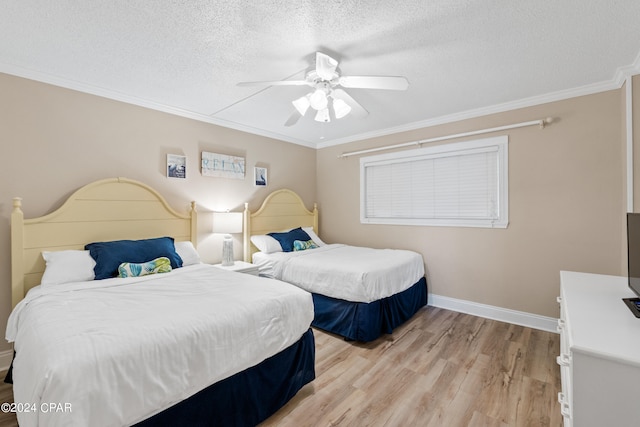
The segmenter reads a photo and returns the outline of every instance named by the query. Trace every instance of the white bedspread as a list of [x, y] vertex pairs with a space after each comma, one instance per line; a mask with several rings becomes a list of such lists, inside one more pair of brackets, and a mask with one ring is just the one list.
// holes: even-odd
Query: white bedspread
[[370, 302], [393, 295], [408, 288], [424, 276], [424, 266], [422, 256], [414, 251], [390, 249], [376, 249], [338, 244], [330, 244], [315, 249], [293, 252], [279, 252], [268, 254], [258, 252], [253, 255], [253, 262], [259, 265], [261, 274], [291, 283], [310, 292], [354, 302]]
[[[17, 413], [20, 426], [120, 426], [138, 422], [188, 397], [207, 386], [257, 364], [296, 342], [309, 327], [313, 317], [313, 306], [310, 294], [283, 282], [225, 271], [202, 263], [164, 274], [126, 279], [111, 279], [56, 286], [49, 290], [39, 287], [32, 289], [10, 315], [6, 338], [15, 342], [16, 357], [13, 366], [15, 403], [28, 405], [36, 411]], [[47, 410], [56, 403], [58, 412]]]

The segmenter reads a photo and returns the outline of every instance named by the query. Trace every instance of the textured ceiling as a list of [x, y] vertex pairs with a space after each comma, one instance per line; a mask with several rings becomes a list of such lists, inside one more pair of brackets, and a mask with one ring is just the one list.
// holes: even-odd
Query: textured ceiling
[[[640, 1], [636, 0], [546, 0], [520, 1], [502, 0], [338, 1], [276, 0], [245, 2], [234, 0], [91, 0], [23, 0], [0, 2], [0, 71], [118, 99], [308, 146], [324, 146], [445, 121], [449, 119], [570, 94], [601, 90], [620, 85], [620, 73], [637, 73], [640, 48]], [[289, 128], [283, 125], [293, 111], [292, 100], [310, 91], [307, 86], [237, 87], [242, 81], [300, 79], [314, 64], [314, 52], [321, 51], [337, 58], [342, 75], [401, 75], [411, 82], [406, 92], [349, 88], [348, 93], [371, 113], [361, 120], [350, 116], [324, 124], [316, 122], [308, 115]]]

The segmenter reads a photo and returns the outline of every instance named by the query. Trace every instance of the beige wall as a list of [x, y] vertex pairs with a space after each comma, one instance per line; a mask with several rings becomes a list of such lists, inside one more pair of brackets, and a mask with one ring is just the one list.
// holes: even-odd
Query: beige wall
[[[321, 237], [327, 241], [379, 247], [407, 248], [420, 252], [424, 258], [431, 293], [545, 316], [558, 317], [559, 270], [571, 270], [622, 275], [624, 200], [624, 180], [623, 91], [616, 90], [504, 113], [318, 150], [318, 195]], [[366, 225], [359, 224], [359, 156], [342, 159], [336, 157], [344, 152], [394, 144], [549, 117], [555, 118], [553, 124], [541, 131], [537, 126], [504, 132], [509, 135], [509, 228], [497, 229]]]
[[[298, 192], [310, 207], [315, 200], [320, 204], [320, 234], [325, 241], [382, 247], [412, 248], [424, 255], [431, 293], [557, 318], [557, 297], [560, 269], [624, 275], [625, 138], [624, 133], [624, 89], [612, 91], [344, 145], [315, 150], [6, 75], [0, 74], [0, 149], [4, 165], [0, 170], [0, 227], [0, 328], [3, 332], [10, 309], [9, 262], [9, 219], [12, 196], [22, 196], [26, 218], [42, 215], [60, 206], [67, 196], [82, 185], [106, 177], [122, 176], [142, 181], [159, 190], [174, 208], [186, 210], [190, 199], [199, 203], [201, 213], [199, 250], [205, 262], [219, 261], [221, 240], [207, 233], [211, 226], [210, 210], [240, 210], [246, 200], [254, 210], [271, 190], [286, 187]], [[359, 224], [359, 157], [337, 159], [339, 153], [553, 116], [556, 122], [542, 131], [535, 127], [509, 131], [510, 226], [505, 230], [367, 225]], [[245, 181], [202, 177], [198, 171], [201, 150], [245, 156], [248, 174]], [[166, 153], [182, 154], [188, 156], [188, 177], [185, 181], [165, 178]], [[252, 169], [255, 164], [269, 168], [269, 187], [260, 190], [252, 186]], [[640, 99], [640, 80], [634, 78], [634, 99]], [[640, 129], [640, 108], [636, 108], [634, 118], [636, 130]], [[640, 189], [640, 166], [636, 166], [636, 194]], [[238, 259], [241, 251], [239, 235], [235, 240]], [[0, 352], [10, 347], [0, 342]]]
[[[23, 197], [23, 208], [26, 218], [43, 215], [58, 207], [76, 189], [95, 180], [119, 176], [139, 180], [158, 190], [175, 209], [186, 212], [192, 199], [198, 203], [200, 214], [198, 250], [205, 262], [220, 262], [222, 239], [209, 233], [212, 225], [210, 212], [216, 210], [242, 210], [244, 202], [250, 202], [251, 209], [256, 209], [270, 191], [286, 187], [298, 192], [307, 204], [311, 205], [316, 197], [316, 150], [192, 120], [11, 76], [0, 74], [0, 149], [2, 164], [0, 171], [0, 330], [3, 336], [10, 309], [10, 217], [12, 197]], [[247, 175], [243, 181], [200, 176], [200, 151], [245, 156]], [[165, 175], [167, 153], [187, 155], [187, 180], [168, 179]], [[253, 166], [268, 167], [269, 186], [265, 188], [253, 187]], [[242, 256], [241, 236], [235, 237], [236, 259]], [[3, 338], [0, 342], [0, 352], [10, 348]]]

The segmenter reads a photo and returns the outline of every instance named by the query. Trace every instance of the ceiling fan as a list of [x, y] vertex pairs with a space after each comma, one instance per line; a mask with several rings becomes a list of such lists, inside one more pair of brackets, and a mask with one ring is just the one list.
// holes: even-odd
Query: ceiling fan
[[315, 120], [319, 122], [331, 122], [331, 116], [340, 119], [350, 113], [355, 117], [365, 117], [369, 112], [348, 94], [343, 88], [399, 90], [407, 90], [409, 83], [405, 77], [397, 76], [341, 76], [337, 69], [338, 61], [324, 53], [316, 52], [315, 69], [307, 72], [304, 80], [260, 81], [238, 83], [238, 86], [299, 86], [306, 85], [313, 88], [308, 94], [292, 101], [295, 110], [284, 126], [292, 126], [311, 108], [316, 111]]

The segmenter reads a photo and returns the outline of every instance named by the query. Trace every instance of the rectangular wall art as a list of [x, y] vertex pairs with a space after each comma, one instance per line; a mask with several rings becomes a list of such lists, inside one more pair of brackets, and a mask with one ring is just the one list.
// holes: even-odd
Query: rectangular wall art
[[171, 154], [167, 154], [167, 177], [174, 178], [186, 178], [186, 156]]
[[245, 175], [245, 159], [241, 157], [219, 154], [206, 152], [202, 151], [202, 165], [201, 167], [202, 175], [206, 176], [237, 179], [244, 179]]
[[254, 170], [254, 185], [257, 186], [267, 186], [267, 168], [261, 167], [255, 167]]

